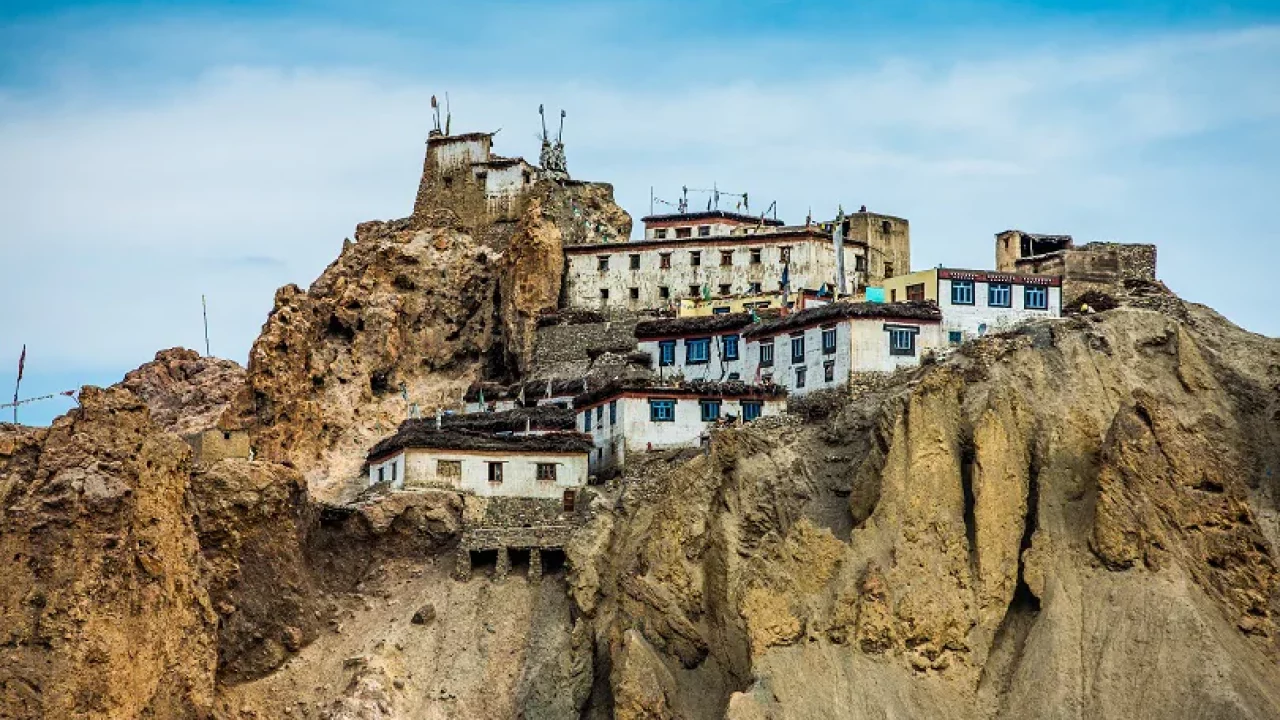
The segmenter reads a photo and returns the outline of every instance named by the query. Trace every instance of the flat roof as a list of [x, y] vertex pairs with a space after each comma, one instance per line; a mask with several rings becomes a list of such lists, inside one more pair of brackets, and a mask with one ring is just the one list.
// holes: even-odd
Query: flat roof
[[768, 226], [781, 226], [786, 224], [780, 220], [758, 216], [718, 210], [708, 211], [650, 215], [641, 218], [642, 223], [649, 224], [655, 222], [694, 222], [720, 219], [749, 224], [760, 224]]
[[806, 328], [813, 325], [849, 319], [867, 318], [872, 319], [940, 321], [943, 315], [934, 301], [913, 301], [890, 303], [859, 302], [837, 301], [784, 316], [778, 319], [751, 326], [743, 332], [743, 337], [748, 339], [763, 336], [771, 336], [784, 332]]
[[768, 400], [778, 400], [786, 395], [786, 388], [776, 384], [751, 384], [740, 380], [717, 381], [688, 381], [673, 385], [665, 385], [655, 380], [630, 379], [610, 382], [601, 387], [579, 395], [574, 400], [575, 412], [581, 412], [614, 398], [625, 395], [639, 395], [665, 397], [738, 398]]
[[[565, 254], [596, 254], [629, 250], [646, 250], [695, 246], [738, 245], [762, 244], [789, 238], [809, 238], [826, 242], [833, 242], [831, 235], [815, 225], [810, 227], [796, 226], [750, 234], [738, 234], [659, 240], [642, 240], [611, 243], [587, 244], [564, 246]], [[863, 242], [846, 240], [846, 245], [864, 245]]]
[[367, 460], [371, 462], [408, 449], [460, 450], [487, 451], [498, 453], [586, 453], [594, 446], [590, 436], [576, 432], [557, 432], [533, 435], [498, 434], [476, 430], [456, 429], [435, 429], [435, 418], [427, 419], [406, 420], [395, 434], [380, 441], [368, 451]]

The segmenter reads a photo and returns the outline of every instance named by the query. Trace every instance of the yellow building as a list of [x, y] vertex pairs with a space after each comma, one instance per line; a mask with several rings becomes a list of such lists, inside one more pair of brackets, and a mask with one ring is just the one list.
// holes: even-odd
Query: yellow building
[[[781, 309], [783, 305], [783, 297], [780, 291], [750, 295], [713, 297], [709, 299], [699, 298], [680, 298], [678, 309], [678, 317], [693, 317], [732, 313], [750, 312], [753, 308], [760, 311]], [[791, 311], [796, 311], [820, 306], [832, 301], [832, 294], [806, 289], [791, 292]], [[862, 301], [862, 297], [846, 297], [847, 300]]]
[[938, 301], [938, 279], [939, 267], [884, 279], [882, 285], [884, 292], [884, 302], [897, 302], [911, 300], [929, 300]]

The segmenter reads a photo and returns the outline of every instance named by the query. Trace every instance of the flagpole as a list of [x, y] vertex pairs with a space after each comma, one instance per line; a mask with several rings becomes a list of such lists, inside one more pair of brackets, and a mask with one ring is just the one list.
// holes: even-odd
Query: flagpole
[[211, 356], [208, 330], [207, 309], [207, 304], [205, 295], [202, 294], [202, 310], [204, 326], [204, 331], [206, 347], [206, 357]]
[[25, 362], [26, 348], [24, 343], [20, 356], [13, 400], [14, 404], [13, 411], [13, 423], [18, 425], [18, 409], [20, 385], [24, 370]]

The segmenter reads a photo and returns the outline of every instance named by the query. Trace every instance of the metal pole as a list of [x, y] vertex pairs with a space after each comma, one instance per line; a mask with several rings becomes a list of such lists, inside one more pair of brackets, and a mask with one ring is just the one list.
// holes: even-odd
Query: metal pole
[[18, 409], [20, 384], [24, 370], [26, 349], [24, 343], [21, 353], [18, 368], [17, 379], [15, 385], [15, 390], [13, 400], [14, 404], [13, 411], [13, 423], [18, 425]]
[[202, 294], [202, 310], [204, 326], [204, 332], [206, 348], [206, 357], [211, 356], [210, 349], [208, 329], [207, 306], [205, 295]]

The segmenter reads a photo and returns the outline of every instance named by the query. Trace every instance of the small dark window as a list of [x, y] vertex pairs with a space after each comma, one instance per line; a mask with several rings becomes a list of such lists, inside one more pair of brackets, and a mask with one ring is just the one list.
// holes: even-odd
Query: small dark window
[[750, 264], [760, 264], [762, 261], [762, 248], [750, 248]]
[[719, 284], [719, 294], [723, 296], [731, 295], [731, 284]]
[[532, 176], [530, 172], [526, 170], [522, 174], [522, 178], [523, 184], [530, 184], [532, 180]]
[[859, 255], [855, 257], [855, 271], [867, 271], [867, 260], [866, 256]]
[[882, 221], [881, 226], [882, 233], [889, 234], [892, 230], [892, 225], [890, 221], [884, 220], [886, 221]]
[[890, 289], [890, 302], [897, 302], [897, 289]]
[[836, 327], [822, 328], [822, 348], [823, 354], [833, 354], [836, 352], [837, 340], [837, 331]]
[[703, 225], [698, 227], [698, 237], [707, 237], [711, 235], [711, 227], [708, 225]]
[[916, 353], [915, 340], [918, 330], [914, 328], [889, 328], [890, 344], [890, 354], [894, 356], [914, 356]]
[[761, 367], [772, 367], [774, 360], [774, 342], [771, 338], [760, 343], [759, 348], [759, 363]]
[[565, 490], [563, 494], [563, 501], [562, 506], [563, 512], [575, 512], [576, 490]]
[[688, 238], [692, 237], [692, 228], [686, 227], [681, 228], [677, 228], [675, 237], [679, 239], [680, 238]]
[[660, 269], [669, 269], [671, 266], [671, 253], [661, 253], [659, 257], [660, 257]]
[[231, 438], [231, 433], [228, 431], [224, 431], [223, 434], [224, 440], [230, 440]]
[[478, 183], [484, 184], [487, 179], [487, 172], [477, 172], [475, 176]]
[[665, 239], [667, 236], [667, 230], [664, 228], [654, 229], [654, 235], [655, 239]]
[[925, 286], [922, 282], [917, 284], [913, 284], [906, 287], [906, 295], [908, 301], [923, 301], [925, 298]]
[[629, 265], [631, 270], [639, 270], [641, 266], [641, 256], [638, 254], [630, 254], [629, 259]]
[[596, 406], [595, 412], [596, 428], [599, 429], [603, 428], [603, 417], [604, 405]]
[[720, 418], [721, 400], [702, 400], [700, 403], [700, 417], [702, 422], [714, 422]]
[[733, 263], [733, 251], [721, 251], [720, 256], [720, 266], [731, 266]]
[[893, 263], [889, 262], [884, 262], [884, 278], [890, 278], [894, 277], [894, 267]]
[[803, 366], [795, 368], [795, 388], [805, 388], [806, 380], [807, 369]]
[[696, 285], [690, 285], [688, 289], [688, 295], [695, 298], [699, 296], [700, 292], [700, 286], [695, 284]]
[[753, 294], [758, 294], [762, 292], [762, 284], [759, 282], [752, 282], [748, 284], [748, 293]]
[[600, 288], [600, 299], [605, 300], [609, 300], [609, 289], [605, 288]]
[[963, 335], [961, 331], [949, 331], [948, 336], [948, 341], [950, 345], [957, 346], [963, 342]]
[[640, 295], [639, 288], [637, 287], [633, 287], [629, 289], [630, 298], [634, 300], [639, 299]]
[[690, 266], [697, 267], [701, 265], [701, 251], [690, 251]]
[[499, 484], [503, 482], [503, 462], [488, 462], [488, 481], [491, 483]]
[[604, 272], [609, 269], [609, 256], [598, 256], [598, 271]]
[[783, 263], [789, 263], [791, 256], [791, 249], [789, 246], [779, 247], [780, 253], [780, 261]]
[[658, 288], [659, 292], [659, 297], [662, 299], [670, 299], [670, 288], [667, 286], [661, 286]]
[[803, 333], [802, 334], [791, 337], [791, 362], [794, 364], [803, 363], [805, 354], [805, 346]]
[[750, 422], [760, 417], [762, 410], [762, 403], [758, 401], [741, 401], [742, 418], [744, 422]]
[[659, 366], [670, 366], [675, 364], [675, 356], [676, 340], [665, 340], [659, 342]]
[[536, 480], [543, 482], [554, 482], [557, 478], [557, 466], [552, 463], [538, 463], [536, 470]]
[[451, 188], [453, 184], [453, 178], [450, 176], [446, 176], [442, 178], [444, 188]]
[[611, 426], [617, 423], [617, 400], [611, 400], [609, 406], [609, 422]]
[[834, 382], [834, 368], [835, 364], [834, 361], [828, 361], [823, 364], [824, 374], [824, 382], [829, 383]]
[[712, 315], [722, 315], [731, 313], [731, 308], [727, 306], [722, 307], [716, 307], [712, 309]]

